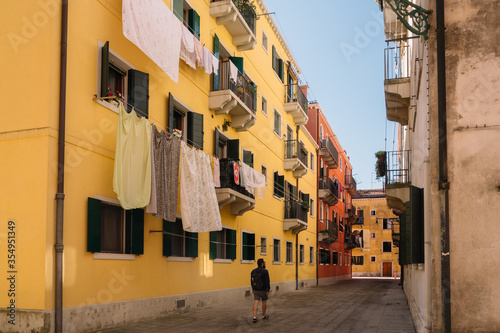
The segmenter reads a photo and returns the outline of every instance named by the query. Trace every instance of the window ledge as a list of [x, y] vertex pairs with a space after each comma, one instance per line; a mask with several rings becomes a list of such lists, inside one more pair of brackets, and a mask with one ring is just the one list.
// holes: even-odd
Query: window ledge
[[266, 256], [268, 254], [266, 253], [260, 253], [260, 255]]
[[273, 194], [273, 197], [278, 200], [281, 201], [282, 201], [282, 198], [279, 197]]
[[282, 263], [279, 261], [273, 261], [273, 265], [279, 265]]
[[95, 102], [100, 105], [118, 114], [119, 112], [118, 106], [115, 105], [105, 101], [97, 99], [95, 99]]
[[282, 140], [281, 135], [282, 134], [278, 134], [275, 130], [273, 130], [274, 134], [281, 140]]
[[241, 260], [241, 263], [244, 264], [254, 264], [255, 262], [255, 260]]
[[286, 265], [293, 265], [293, 262], [286, 262]]
[[298, 264], [304, 266], [306, 264], [304, 263], [300, 263]]
[[232, 263], [232, 259], [213, 259], [214, 264], [215, 263], [219, 263], [230, 264]]
[[97, 259], [116, 260], [135, 260], [135, 255], [133, 254], [129, 254], [109, 253], [101, 253], [97, 252], [93, 254], [93, 259]]
[[185, 257], [169, 256], [168, 258], [167, 256], [167, 261], [172, 262], [192, 262], [194, 258], [190, 257]]

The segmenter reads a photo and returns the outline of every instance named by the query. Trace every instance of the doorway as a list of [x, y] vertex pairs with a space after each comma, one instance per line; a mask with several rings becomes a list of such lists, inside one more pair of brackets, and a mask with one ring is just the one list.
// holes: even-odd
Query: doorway
[[382, 262], [382, 269], [383, 273], [382, 276], [385, 277], [392, 277], [392, 262]]

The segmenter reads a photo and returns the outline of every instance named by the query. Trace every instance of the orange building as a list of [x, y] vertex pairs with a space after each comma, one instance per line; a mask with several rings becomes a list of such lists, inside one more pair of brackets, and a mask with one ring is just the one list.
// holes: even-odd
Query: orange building
[[352, 196], [356, 194], [356, 183], [352, 176], [352, 166], [346, 153], [340, 144], [319, 104], [315, 102], [309, 104], [309, 120], [306, 127], [318, 144], [318, 160], [316, 161], [318, 185], [318, 217], [317, 221], [318, 239], [318, 270], [317, 274], [319, 284], [327, 284], [339, 280], [351, 278], [351, 249], [359, 246], [359, 235], [351, 233], [351, 225], [356, 219], [356, 209], [352, 202]]

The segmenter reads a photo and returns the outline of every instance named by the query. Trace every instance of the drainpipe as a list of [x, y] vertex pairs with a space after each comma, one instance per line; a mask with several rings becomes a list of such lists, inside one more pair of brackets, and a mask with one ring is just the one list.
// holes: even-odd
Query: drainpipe
[[55, 251], [56, 255], [55, 262], [56, 277], [55, 286], [55, 332], [59, 333], [63, 332], [63, 267], [63, 227], [64, 223], [63, 219], [64, 205], [64, 173], [65, 151], [65, 127], [66, 105], [66, 85], [67, 63], [67, 43], [68, 21], [68, 0], [62, 0], [61, 27], [61, 43], [60, 66], [60, 81], [59, 104], [59, 122], [58, 145], [58, 165], [57, 182], [56, 205], [56, 234]]
[[438, 97], [439, 157], [439, 182], [441, 246], [441, 286], [442, 318], [443, 332], [451, 332], [451, 285], [450, 281], [451, 274], [450, 270], [449, 221], [449, 189], [450, 185], [448, 179], [447, 146], [447, 125], [446, 82], [445, 51], [445, 23], [444, 0], [436, 0], [437, 48], [437, 75]]
[[[296, 286], [296, 290], [298, 290], [299, 283], [298, 280], [298, 260], [299, 262], [298, 249], [299, 246], [298, 241], [298, 235], [300, 232], [299, 230], [296, 234], [296, 239], [295, 243], [296, 245], [296, 249], [295, 272]], [[300, 156], [298, 150], [300, 149], [299, 136], [299, 132], [300, 126], [296, 126], [297, 150], [297, 156]], [[296, 178], [296, 186], [298, 192], [299, 186], [299, 178]], [[298, 208], [297, 206], [297, 214], [298, 212], [299, 206]], [[306, 218], [307, 220], [307, 216], [306, 214]]]
[[319, 107], [316, 111], [316, 117], [317, 129], [316, 133], [317, 135], [316, 142], [320, 145], [316, 151], [316, 160], [317, 166], [316, 170], [317, 174], [316, 180], [317, 186], [317, 191], [316, 202], [317, 206], [316, 213], [316, 251], [316, 286], [320, 285], [319, 284], [319, 236], [318, 238], [319, 218], [320, 204], [319, 195], [319, 178], [320, 170], [319, 172], [320, 165], [319, 150], [321, 146], [319, 135]]
[[431, 246], [432, 231], [431, 224], [431, 190], [430, 162], [430, 158], [427, 156], [424, 160], [424, 257], [425, 255], [424, 263], [426, 279], [426, 311], [425, 328], [427, 332], [432, 332], [432, 322], [431, 318], [432, 314], [431, 310], [432, 306], [431, 296], [432, 286], [431, 280], [432, 276], [432, 267], [431, 263], [432, 259], [431, 254], [432, 249]]

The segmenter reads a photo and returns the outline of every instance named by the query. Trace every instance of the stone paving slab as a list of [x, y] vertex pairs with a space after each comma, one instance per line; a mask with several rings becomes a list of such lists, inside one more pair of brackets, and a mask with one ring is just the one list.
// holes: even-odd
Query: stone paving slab
[[[398, 333], [415, 332], [408, 305], [398, 279], [359, 279], [355, 278], [327, 286], [314, 287], [291, 292], [271, 293], [268, 303], [269, 320], [259, 320], [256, 324], [252, 322], [252, 310], [253, 300], [247, 300], [218, 305], [202, 309], [192, 310], [138, 323], [112, 329], [97, 331], [104, 333], [169, 332], [313, 332], [326, 332], [345, 333], [349, 332], [364, 333]], [[261, 317], [261, 310], [259, 305], [259, 317]]]

